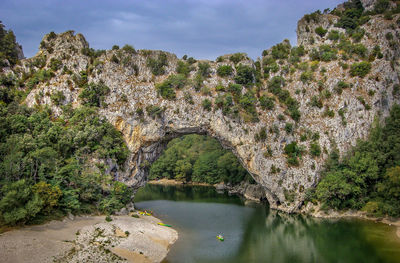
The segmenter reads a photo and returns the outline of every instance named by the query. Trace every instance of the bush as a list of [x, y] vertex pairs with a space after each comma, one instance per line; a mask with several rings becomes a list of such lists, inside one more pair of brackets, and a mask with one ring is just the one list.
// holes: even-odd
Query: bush
[[313, 157], [319, 157], [321, 153], [321, 148], [319, 144], [320, 143], [315, 142], [313, 143], [311, 143], [310, 148], [310, 155]]
[[315, 33], [317, 33], [320, 37], [324, 37], [325, 35], [328, 31], [328, 30], [323, 28], [323, 27], [320, 26], [315, 29]]
[[293, 124], [291, 123], [286, 123], [285, 126], [285, 131], [289, 134], [291, 134], [293, 131]]
[[314, 95], [311, 99], [310, 105], [313, 107], [321, 108], [323, 107], [323, 103], [321, 99], [319, 97], [315, 96]]
[[60, 69], [62, 65], [62, 61], [58, 59], [52, 58], [50, 61], [50, 68], [54, 71], [56, 71]]
[[337, 50], [328, 45], [322, 45], [320, 46], [319, 46], [318, 50], [314, 48], [311, 52], [310, 54], [310, 58], [313, 60], [316, 60], [328, 62], [337, 59]]
[[83, 101], [83, 105], [90, 106], [99, 107], [103, 106], [106, 95], [108, 95], [110, 91], [110, 89], [102, 82], [100, 82], [96, 84], [95, 83], [91, 83], [88, 85], [86, 84], [80, 94], [79, 97]]
[[182, 74], [178, 74], [176, 75], [171, 75], [163, 82], [156, 85], [156, 89], [157, 91], [163, 98], [171, 100], [175, 99], [176, 95], [175, 93], [175, 89], [179, 89], [183, 88], [186, 84], [186, 77]]
[[52, 93], [50, 97], [53, 103], [58, 106], [65, 100], [65, 96], [63, 92], [61, 91], [57, 91], [54, 93]]
[[351, 85], [341, 80], [336, 84], [335, 88], [334, 86], [334, 91], [338, 93], [338, 94], [342, 94], [343, 89], [349, 88], [350, 86]]
[[210, 66], [208, 62], [203, 62], [205, 63], [199, 63], [198, 66], [198, 71], [201, 76], [206, 78], [209, 77], [210, 73]]
[[236, 64], [241, 61], [245, 58], [245, 54], [241, 53], [236, 53], [232, 55], [229, 58], [229, 60], [235, 64]]
[[257, 111], [255, 105], [256, 105], [257, 99], [251, 91], [249, 91], [244, 94], [241, 97], [239, 101], [240, 106], [250, 115], [252, 116], [252, 121], [256, 121], [257, 117]]
[[362, 78], [366, 76], [370, 71], [371, 69], [371, 65], [369, 62], [363, 61], [361, 62], [352, 64], [350, 70], [350, 75], [354, 77], [355, 76], [361, 77]]
[[113, 54], [111, 58], [111, 61], [117, 64], [119, 63], [119, 60], [115, 54]]
[[217, 72], [218, 76], [223, 77], [230, 76], [233, 72], [233, 68], [229, 65], [223, 65], [218, 67]]
[[131, 55], [135, 54], [137, 53], [134, 47], [130, 45], [127, 44], [123, 46], [122, 50]]
[[159, 106], [155, 105], [150, 105], [146, 107], [147, 114], [154, 119], [156, 117], [161, 117], [161, 116], [163, 112], [163, 108], [162, 110]]
[[165, 74], [165, 70], [164, 67], [168, 65], [167, 55], [164, 53], [160, 53], [156, 59], [152, 58], [148, 58], [147, 62], [147, 66], [151, 69], [152, 73], [156, 76]]
[[259, 98], [260, 106], [264, 109], [269, 110], [273, 110], [274, 108], [275, 102], [274, 104], [274, 99], [270, 97], [264, 96], [264, 95]]
[[287, 156], [287, 160], [289, 165], [292, 166], [298, 166], [299, 164], [299, 158], [301, 158], [302, 151], [295, 141], [294, 141], [284, 147], [284, 151]]
[[283, 42], [276, 45], [271, 48], [271, 54], [274, 59], [287, 59], [289, 55], [291, 50], [291, 46], [289, 41], [288, 40], [284, 40]]
[[328, 39], [334, 41], [340, 40], [339, 39], [339, 31], [335, 30], [331, 30], [328, 35]]
[[204, 99], [202, 102], [203, 109], [208, 110], [206, 111], [210, 111], [212, 107], [212, 102], [208, 99]]
[[178, 61], [176, 71], [178, 74], [182, 74], [187, 77], [189, 74], [193, 69], [189, 64], [183, 61]]
[[244, 85], [248, 85], [253, 84], [255, 71], [254, 69], [250, 67], [245, 65], [239, 64], [236, 68], [236, 75], [234, 78], [234, 79], [236, 83]]
[[302, 73], [300, 77], [300, 79], [303, 83], [307, 83], [311, 81], [313, 78], [313, 72], [311, 71], [306, 71]]

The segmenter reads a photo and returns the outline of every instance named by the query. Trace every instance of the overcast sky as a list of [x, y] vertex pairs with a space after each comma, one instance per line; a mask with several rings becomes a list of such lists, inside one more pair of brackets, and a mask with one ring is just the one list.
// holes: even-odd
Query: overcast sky
[[291, 41], [292, 45], [296, 45], [296, 28], [297, 22], [304, 14], [313, 12], [318, 9], [333, 8], [344, 0], [129, 0], [67, 0], [0, 0], [0, 19], [7, 29], [11, 28], [17, 36], [17, 40], [23, 47], [25, 57], [31, 57], [38, 51], [38, 47], [43, 35], [52, 31], [57, 33], [73, 30], [84, 35], [92, 48], [99, 49], [109, 49], [115, 44], [122, 46], [126, 44], [132, 45], [137, 49], [158, 49], [173, 52], [180, 57], [185, 54], [200, 59], [214, 59], [220, 55], [237, 52], [247, 52], [251, 58], [259, 57], [263, 50], [287, 38]]

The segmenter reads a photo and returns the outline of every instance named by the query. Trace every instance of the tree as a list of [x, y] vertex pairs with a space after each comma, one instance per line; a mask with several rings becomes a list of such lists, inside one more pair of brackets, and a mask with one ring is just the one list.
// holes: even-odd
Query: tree
[[236, 75], [234, 78], [235, 82], [239, 84], [245, 85], [249, 85], [253, 83], [255, 78], [254, 79], [255, 70], [252, 68], [246, 65], [239, 64], [236, 68]]
[[26, 180], [23, 179], [18, 181], [4, 185], [1, 190], [4, 196], [0, 201], [0, 216], [1, 220], [6, 224], [11, 225], [15, 225], [19, 223], [25, 223], [34, 217], [40, 212], [43, 206], [43, 202], [40, 198], [38, 194], [32, 192], [32, 190]]

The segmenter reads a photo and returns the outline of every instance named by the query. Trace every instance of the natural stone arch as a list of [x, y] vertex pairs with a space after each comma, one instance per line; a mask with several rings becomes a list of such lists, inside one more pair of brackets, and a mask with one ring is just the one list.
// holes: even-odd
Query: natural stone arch
[[[195, 89], [191, 83], [176, 91], [176, 99], [166, 100], [157, 94], [156, 85], [164, 81], [169, 75], [176, 74], [177, 65], [180, 60], [174, 55], [166, 52], [143, 50], [131, 53], [120, 50], [108, 50], [94, 58], [80, 51], [90, 47], [83, 36], [70, 31], [48, 39], [46, 35], [42, 45], [51, 49], [41, 48], [37, 55], [30, 59], [22, 60], [18, 67], [21, 72], [29, 72], [31, 63], [38, 59], [45, 59], [46, 63], [43, 69], [49, 69], [51, 59], [59, 59], [71, 73], [66, 75], [62, 69], [58, 69], [47, 83], [39, 83], [26, 98], [27, 105], [32, 107], [38, 104], [49, 104], [55, 115], [62, 113], [61, 107], [53, 104], [48, 94], [60, 91], [66, 96], [62, 104], [71, 104], [74, 108], [81, 103], [79, 95], [82, 89], [71, 81], [71, 75], [79, 76], [81, 71], [86, 71], [88, 82], [103, 82], [111, 89], [105, 100], [104, 107], [99, 109], [99, 113], [112, 123], [123, 135], [131, 154], [125, 166], [125, 172], [119, 179], [134, 187], [140, 185], [145, 177], [143, 166], [155, 159], [168, 140], [181, 134], [194, 133], [203, 133], [216, 138], [236, 155], [242, 164], [267, 192], [267, 197], [272, 207], [289, 212], [297, 211], [303, 202], [306, 190], [315, 186], [318, 182], [322, 168], [331, 150], [336, 148], [342, 156], [359, 139], [368, 136], [369, 129], [377, 116], [387, 116], [392, 105], [400, 101], [393, 89], [399, 85], [399, 68], [386, 59], [377, 59], [371, 63], [371, 70], [368, 76], [361, 78], [351, 75], [341, 67], [339, 61], [321, 62], [316, 64], [325, 75], [314, 73], [313, 80], [301, 81], [302, 71], [298, 70], [291, 73], [277, 72], [270, 72], [269, 78], [259, 81], [258, 91], [274, 98], [276, 107], [272, 110], [262, 109], [259, 101], [254, 102], [259, 122], [245, 122], [241, 116], [224, 115], [221, 109], [214, 107], [210, 112], [202, 107], [202, 101], [206, 98], [213, 102], [219, 94], [215, 87], [220, 84], [226, 87], [235, 82], [236, 65], [243, 64], [256, 69], [257, 62], [261, 63], [265, 57], [258, 58], [256, 62], [245, 56], [237, 64], [230, 60], [230, 55], [223, 56], [217, 61], [198, 61], [191, 65], [195, 68], [186, 78], [194, 80], [197, 73], [199, 62], [207, 62], [210, 66], [210, 75], [200, 84], [209, 88], [209, 92], [204, 94]], [[384, 36], [388, 32], [397, 33], [381, 16], [374, 17], [374, 23], [362, 25], [370, 36], [359, 41], [371, 50], [378, 44], [396, 62], [399, 58], [399, 51], [390, 49], [390, 44]], [[291, 166], [287, 163], [284, 146], [295, 141], [308, 152], [312, 141], [300, 139], [305, 132], [319, 133], [318, 142], [322, 150], [321, 156], [315, 157], [305, 154], [298, 166]], [[309, 36], [320, 23], [329, 23], [329, 30], [337, 29], [334, 25], [339, 17], [332, 15], [322, 15], [321, 22], [307, 22], [305, 18], [299, 21], [297, 31], [299, 44], [303, 44], [307, 52], [329, 40], [316, 39], [313, 44], [308, 43]], [[270, 93], [268, 83], [272, 77], [282, 76], [288, 79], [282, 89], [298, 102], [298, 107], [301, 117], [296, 123], [289, 115], [287, 106]], [[148, 65], [149, 58], [155, 58], [164, 53], [168, 62], [162, 75], [154, 76]], [[321, 96], [318, 81], [322, 81], [324, 90], [331, 95], [324, 103], [327, 108], [312, 107], [312, 99]], [[233, 69], [232, 75], [225, 77], [218, 76], [217, 69], [223, 65], [230, 65]], [[144, 110], [150, 106], [156, 106], [163, 110], [161, 115], [154, 118]], [[334, 91], [339, 81], [343, 79], [350, 85], [340, 93]], [[260, 141], [254, 138], [263, 128], [267, 128], [267, 139]], [[294, 125], [294, 132], [286, 132], [285, 127], [288, 122]], [[301, 62], [311, 62], [310, 56], [306, 54], [301, 58]], [[287, 60], [281, 60], [282, 66], [291, 66]], [[270, 155], [264, 155], [268, 147], [273, 151]], [[278, 172], [272, 173], [272, 166], [280, 168]], [[242, 85], [242, 94], [249, 88]], [[192, 98], [191, 102], [186, 99], [188, 93]], [[324, 114], [325, 110], [331, 113], [329, 117]], [[139, 115], [139, 108], [146, 113]], [[118, 55], [120, 63], [114, 62]], [[271, 54], [271, 50], [264, 53]]]
[[[168, 142], [175, 138], [191, 134], [197, 134], [211, 137], [217, 140], [223, 148], [231, 151], [238, 159], [241, 164], [249, 173], [258, 184], [260, 184], [260, 179], [257, 174], [251, 173], [238, 155], [233, 146], [227, 141], [225, 139], [218, 136], [209, 134], [207, 129], [200, 127], [192, 127], [188, 128], [183, 128], [179, 130], [167, 131], [164, 137], [158, 141], [154, 142], [150, 142], [149, 146], [144, 146], [140, 148], [136, 155], [132, 155], [125, 168], [127, 173], [134, 176], [124, 176], [122, 180], [128, 185], [129, 185], [135, 189], [142, 187], [147, 183], [149, 174], [149, 169], [152, 163], [156, 161], [160, 157], [167, 146]], [[264, 197], [269, 203], [271, 207], [276, 208], [280, 202], [278, 197], [271, 192], [267, 188], [263, 187], [265, 195]]]
[[238, 156], [238, 154], [229, 142], [217, 136], [210, 135], [207, 130], [200, 127], [192, 127], [190, 128], [172, 131], [168, 131], [164, 137], [158, 141], [154, 142], [147, 146], [143, 146], [136, 155], [132, 156], [126, 167], [127, 171], [127, 174], [135, 175], [131, 177], [127, 176], [123, 179], [125, 183], [136, 189], [144, 186], [148, 180], [150, 166], [154, 162], [162, 155], [167, 146], [168, 142], [175, 138], [177, 138], [185, 135], [194, 134], [209, 136], [217, 140], [225, 150], [229, 150], [236, 156], [241, 164], [249, 173], [257, 183], [262, 187], [265, 194], [262, 199], [266, 199], [271, 207], [276, 208], [280, 202], [278, 198], [266, 188], [260, 185], [260, 179], [256, 174], [252, 174], [246, 167]]

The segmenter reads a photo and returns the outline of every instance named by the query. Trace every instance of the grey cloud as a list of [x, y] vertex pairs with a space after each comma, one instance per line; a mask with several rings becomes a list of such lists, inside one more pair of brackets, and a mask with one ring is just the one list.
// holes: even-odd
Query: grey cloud
[[51, 31], [62, 32], [72, 29], [85, 35], [91, 46], [97, 49], [108, 49], [114, 44], [122, 45], [128, 43], [140, 49], [159, 49], [169, 51], [181, 56], [185, 54], [202, 59], [214, 59], [219, 55], [235, 52], [245, 52], [254, 58], [260, 55], [263, 50], [287, 38], [295, 45], [296, 37], [295, 32], [297, 20], [305, 14], [319, 9], [332, 8], [343, 0], [309, 0], [305, 1], [291, 0], [181, 0], [125, 1], [121, 0], [111, 1], [102, 0], [70, 1], [63, 1], [45, 0], [40, 2], [28, 0], [2, 0], [0, 4], [1, 13], [0, 18], [7, 27], [13, 29], [19, 41], [23, 46], [26, 57], [33, 56], [36, 52], [43, 35]]

